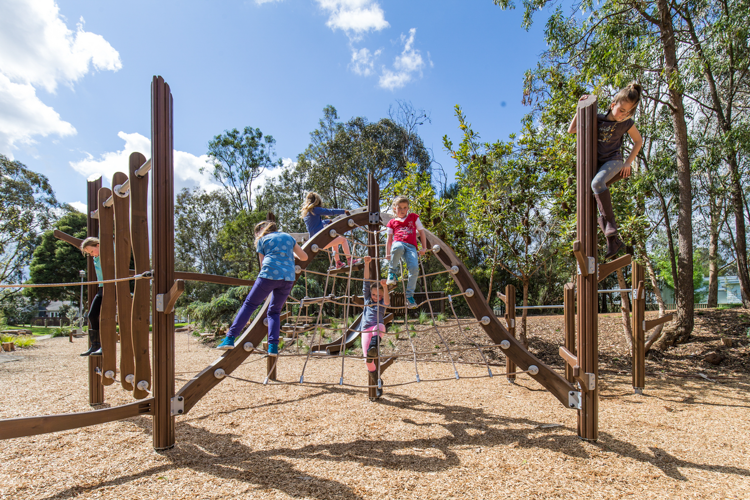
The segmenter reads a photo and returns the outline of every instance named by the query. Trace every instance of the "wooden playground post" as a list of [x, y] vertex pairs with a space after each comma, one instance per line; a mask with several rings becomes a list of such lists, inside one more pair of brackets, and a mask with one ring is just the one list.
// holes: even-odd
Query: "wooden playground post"
[[[88, 356], [89, 404], [93, 406], [104, 403], [104, 394], [103, 385], [101, 379], [97, 373], [97, 369], [101, 370], [101, 357], [97, 356]], [[91, 217], [91, 213], [97, 209], [98, 205], [98, 191], [102, 186], [102, 179], [100, 176], [97, 180], [87, 182], [87, 237], [99, 237], [99, 221]], [[96, 273], [93, 259], [87, 259], [87, 277], [88, 281], [96, 281]], [[88, 303], [87, 310], [90, 310], [91, 304], [98, 290], [98, 284], [87, 285]]]
[[[505, 294], [506, 311], [505, 318], [508, 331], [512, 337], [516, 338], [516, 290], [514, 285], [506, 285]], [[516, 365], [510, 358], [506, 357], [506, 373], [508, 381], [515, 384], [516, 377], [515, 373], [517, 369]]]
[[577, 344], [577, 360], [580, 367], [581, 407], [578, 411], [578, 433], [580, 438], [594, 441], [598, 440], [598, 285], [596, 259], [597, 251], [597, 230], [596, 223], [597, 209], [591, 187], [591, 182], [596, 171], [597, 153], [597, 98], [589, 95], [587, 99], [579, 101], [577, 108], [577, 241], [574, 247], [579, 265], [577, 284], [578, 301], [577, 306], [578, 329]]
[[114, 384], [116, 369], [117, 334], [116, 327], [116, 287], [111, 281], [115, 278], [114, 257], [114, 220], [112, 207], [105, 207], [104, 202], [113, 194], [109, 188], [99, 188], [98, 203], [100, 234], [100, 263], [103, 280], [109, 281], [103, 285], [103, 295], [101, 303], [99, 323], [99, 331], [102, 349], [100, 376], [103, 385], [108, 386]]
[[[380, 211], [379, 185], [372, 174], [368, 174], [368, 204], [369, 222], [368, 229], [373, 232], [368, 233], [368, 254], [372, 259], [369, 264], [369, 276], [374, 277], [375, 280], [380, 280], [379, 263], [376, 258], [377, 254], [375, 245], [378, 245], [378, 237], [374, 232], [379, 229]], [[380, 372], [380, 359], [375, 359], [375, 371], [368, 372], [368, 395], [371, 401], [377, 399], [377, 394], [378, 376]], [[362, 344], [363, 352], [369, 347]]]
[[[573, 283], [569, 283], [564, 286], [564, 346], [569, 352], [575, 355], [577, 351], [576, 350], [575, 311], [575, 288]], [[566, 378], [571, 384], [575, 383], [575, 378], [578, 374], [575, 371], [575, 367], [566, 362], [565, 364]]]
[[645, 302], [644, 267], [637, 262], [633, 262], [632, 267], [633, 310], [632, 315], [633, 344], [632, 363], [632, 373], [633, 389], [636, 394], [642, 394], [645, 386], [645, 331], [644, 327], [645, 313]]
[[[267, 369], [266, 371], [268, 380], [273, 381], [277, 381], [277, 364], [278, 356], [274, 357], [270, 356], [267, 356]], [[267, 351], [268, 347], [268, 343], [264, 341], [263, 345], [263, 349]]]
[[152, 388], [154, 398], [153, 441], [154, 449], [158, 451], [173, 448], [175, 441], [174, 416], [172, 412], [172, 399], [174, 395], [175, 358], [174, 353], [174, 313], [165, 311], [166, 299], [174, 284], [174, 205], [173, 172], [173, 103], [169, 86], [161, 76], [154, 76], [152, 83], [152, 111], [151, 122], [153, 183], [152, 188], [153, 217], [152, 248], [153, 283], [152, 292], [154, 383]]

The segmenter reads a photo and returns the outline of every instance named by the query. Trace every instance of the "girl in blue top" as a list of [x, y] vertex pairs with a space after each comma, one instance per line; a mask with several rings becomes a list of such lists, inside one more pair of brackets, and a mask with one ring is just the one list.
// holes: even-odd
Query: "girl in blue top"
[[363, 287], [364, 308], [361, 322], [359, 328], [362, 338], [363, 355], [366, 359], [366, 364], [368, 371], [372, 372], [376, 370], [375, 361], [379, 355], [379, 345], [380, 339], [386, 330], [384, 319], [386, 312], [386, 308], [390, 306], [390, 298], [385, 279], [370, 281], [370, 267], [371, 257], [365, 255], [364, 260], [365, 265]]
[[307, 260], [307, 255], [290, 235], [277, 231], [276, 223], [269, 221], [262, 221], [255, 226], [255, 235], [256, 249], [261, 261], [261, 270], [251, 290], [234, 320], [224, 340], [218, 345], [216, 349], [227, 350], [234, 348], [235, 338], [241, 334], [251, 316], [270, 294], [271, 299], [267, 315], [268, 323], [268, 356], [277, 356], [280, 327], [280, 313], [291, 291], [296, 279], [294, 255], [302, 261]]
[[[327, 209], [322, 207], [322, 198], [316, 192], [309, 192], [306, 197], [301, 209], [301, 216], [307, 228], [310, 238], [314, 235], [325, 228], [332, 221], [323, 219], [322, 216], [335, 216], [344, 214], [349, 215], [349, 211], [342, 209]], [[350, 263], [351, 255], [351, 251], [347, 240], [342, 236], [338, 236], [328, 245], [323, 248], [325, 249], [332, 248], [333, 260], [331, 267], [333, 269], [339, 269], [346, 266]], [[344, 261], [338, 261], [337, 255], [339, 245], [343, 248]]]
[[[99, 328], [99, 319], [103, 293], [103, 284], [100, 283], [97, 293], [91, 302], [91, 306], [88, 314], [89, 328], [88, 333], [90, 346], [88, 350], [80, 355], [83, 356], [102, 356]], [[90, 256], [93, 258], [97, 281], [103, 281], [99, 252], [100, 239], [94, 237], [88, 237], [80, 244], [80, 249], [84, 256]]]

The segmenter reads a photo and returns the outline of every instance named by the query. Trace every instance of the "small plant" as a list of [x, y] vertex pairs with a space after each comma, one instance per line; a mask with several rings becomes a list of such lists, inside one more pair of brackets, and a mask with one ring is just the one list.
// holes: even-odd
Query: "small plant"
[[472, 329], [470, 328], [472, 327], [469, 326], [465, 327], [466, 332], [467, 331], [469, 331]]
[[438, 313], [435, 318], [437, 322], [442, 323], [443, 321], [444, 323], [446, 318], [444, 313]]
[[13, 342], [17, 348], [26, 348], [34, 346], [36, 341], [33, 337], [29, 336], [19, 336], [3, 335], [0, 337], [2, 342]]
[[419, 324], [422, 325], [426, 324], [429, 320], [429, 316], [425, 311], [421, 311], [419, 315], [418, 320]]
[[285, 341], [284, 340], [280, 340], [278, 345], [278, 349], [282, 351], [285, 345]]
[[409, 334], [410, 338], [412, 338], [416, 337], [417, 334], [415, 330], [414, 330]]
[[392, 348], [395, 348], [395, 345], [392, 340], [388, 340], [388, 346]]

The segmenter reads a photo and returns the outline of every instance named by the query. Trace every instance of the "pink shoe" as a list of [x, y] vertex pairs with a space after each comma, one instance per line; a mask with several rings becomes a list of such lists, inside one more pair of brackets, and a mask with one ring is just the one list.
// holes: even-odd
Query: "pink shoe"
[[338, 261], [336, 265], [336, 269], [340, 269], [348, 266], [348, 264], [344, 261]]

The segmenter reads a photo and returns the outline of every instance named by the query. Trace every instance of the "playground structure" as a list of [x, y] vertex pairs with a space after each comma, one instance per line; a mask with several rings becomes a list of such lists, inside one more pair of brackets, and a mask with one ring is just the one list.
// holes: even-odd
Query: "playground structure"
[[[113, 177], [113, 190], [101, 187], [101, 179], [88, 183], [88, 236], [99, 236], [104, 288], [100, 325], [104, 356], [89, 358], [89, 403], [94, 406], [104, 402], [104, 387], [117, 381], [115, 312], [120, 323], [120, 384], [139, 401], [122, 406], [79, 413], [6, 419], [0, 427], [0, 440], [83, 427], [143, 415], [153, 416], [153, 445], [156, 450], [170, 449], [175, 443], [175, 417], [186, 414], [206, 394], [229, 375], [263, 344], [268, 300], [235, 343], [235, 348], [226, 352], [176, 391], [174, 352], [174, 305], [184, 289], [184, 280], [197, 280], [232, 285], [249, 285], [251, 281], [174, 270], [174, 225], [172, 96], [168, 84], [160, 77], [152, 78], [152, 152], [150, 161], [137, 152], [130, 156], [129, 177], [120, 172]], [[579, 265], [578, 281], [565, 287], [565, 345], [559, 350], [567, 365], [565, 377], [551, 370], [515, 339], [515, 318], [507, 317], [507, 328], [496, 318], [472, 276], [454, 252], [433, 234], [426, 230], [428, 248], [453, 279], [461, 293], [446, 298], [463, 297], [476, 320], [494, 343], [490, 347], [499, 347], [506, 356], [506, 376], [512, 381], [518, 373], [527, 373], [565, 406], [578, 411], [578, 436], [589, 441], [598, 439], [598, 389], [597, 284], [609, 274], [631, 263], [630, 255], [597, 267], [595, 207], [590, 186], [596, 154], [596, 99], [578, 103], [578, 228], [574, 253]], [[370, 276], [377, 276], [378, 232], [387, 215], [380, 212], [379, 188], [370, 176], [368, 205], [338, 218], [302, 246], [312, 258], [338, 236], [358, 227], [368, 231], [368, 253], [372, 258]], [[643, 319], [645, 300], [642, 268], [634, 263], [633, 278], [636, 288], [633, 322], [638, 321], [640, 336], [637, 345], [643, 346], [643, 331], [669, 319], [669, 316], [645, 323]], [[376, 399], [383, 386], [381, 375], [398, 357], [379, 357], [366, 385], [370, 399]], [[342, 351], [357, 335], [350, 324], [339, 340], [315, 346], [329, 354]], [[153, 170], [152, 191], [151, 261], [149, 265], [146, 198], [149, 172]], [[634, 365], [634, 386], [643, 389], [644, 369]], [[268, 380], [274, 380], [277, 359], [268, 357]], [[515, 294], [506, 288], [508, 311], [515, 311]], [[298, 263], [298, 274], [304, 273], [313, 258]], [[152, 315], [151, 354], [149, 358], [149, 311]], [[58, 232], [57, 236], [75, 245], [80, 241]], [[95, 295], [97, 282], [89, 283], [89, 298]], [[134, 272], [129, 269], [131, 250], [136, 264]], [[135, 280], [135, 290], [131, 301], [129, 282]], [[89, 276], [94, 274], [93, 263], [89, 261]], [[432, 309], [432, 300], [428, 294], [425, 303]], [[577, 333], [575, 327], [574, 311], [578, 318]]]

